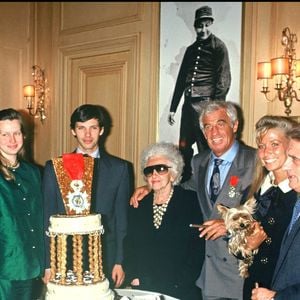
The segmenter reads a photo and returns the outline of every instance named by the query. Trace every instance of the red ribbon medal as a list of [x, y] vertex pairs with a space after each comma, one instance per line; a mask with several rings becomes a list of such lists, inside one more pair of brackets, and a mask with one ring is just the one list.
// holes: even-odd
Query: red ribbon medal
[[63, 166], [66, 171], [72, 180], [80, 180], [83, 178], [84, 170], [84, 158], [82, 154], [78, 153], [67, 153], [69, 154], [64, 154], [62, 155], [63, 161]]

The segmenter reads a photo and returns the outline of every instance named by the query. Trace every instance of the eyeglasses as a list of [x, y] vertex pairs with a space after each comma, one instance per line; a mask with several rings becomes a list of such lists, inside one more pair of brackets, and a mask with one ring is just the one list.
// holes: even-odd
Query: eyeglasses
[[164, 175], [168, 173], [168, 169], [172, 167], [163, 164], [159, 164], [157, 165], [149, 166], [145, 168], [144, 168], [143, 172], [146, 177], [149, 177], [153, 175], [154, 170], [160, 175]]

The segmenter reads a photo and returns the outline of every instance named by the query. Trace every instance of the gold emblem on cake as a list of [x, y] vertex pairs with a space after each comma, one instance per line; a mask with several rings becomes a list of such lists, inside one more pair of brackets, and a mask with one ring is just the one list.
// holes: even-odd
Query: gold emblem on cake
[[88, 195], [85, 190], [83, 193], [81, 190], [84, 186], [82, 180], [72, 180], [70, 186], [73, 190], [72, 194], [69, 190], [67, 197], [69, 201], [67, 205], [69, 209], [75, 211], [77, 215], [81, 213], [85, 210], [89, 210], [90, 204], [88, 200]]

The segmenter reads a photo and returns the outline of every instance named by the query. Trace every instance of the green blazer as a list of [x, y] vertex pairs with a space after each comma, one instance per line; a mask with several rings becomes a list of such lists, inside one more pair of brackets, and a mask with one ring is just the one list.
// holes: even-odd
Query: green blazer
[[44, 254], [43, 231], [43, 216], [42, 205], [41, 178], [39, 169], [35, 166], [29, 163], [22, 161], [19, 167], [12, 170], [15, 176], [15, 180], [8, 181], [0, 174], [0, 279], [11, 280], [28, 280], [40, 276], [43, 271]]

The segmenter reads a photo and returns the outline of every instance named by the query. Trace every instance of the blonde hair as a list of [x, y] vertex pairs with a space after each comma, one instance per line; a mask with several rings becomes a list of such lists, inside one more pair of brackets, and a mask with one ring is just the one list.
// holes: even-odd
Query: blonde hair
[[[288, 140], [288, 134], [291, 129], [295, 127], [298, 123], [290, 118], [282, 116], [278, 116], [266, 115], [258, 120], [255, 126], [256, 141], [257, 145], [259, 144], [267, 132], [271, 129], [277, 129], [281, 130]], [[253, 196], [254, 193], [258, 191], [264, 179], [268, 173], [268, 170], [262, 165], [259, 159], [257, 154], [256, 159], [256, 163], [253, 182], [250, 189], [249, 193], [249, 197]]]

